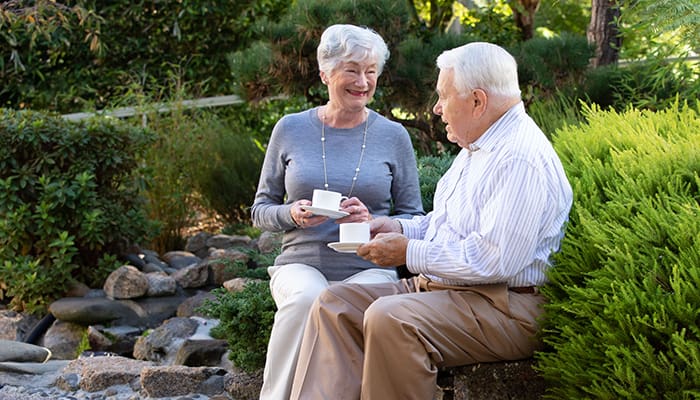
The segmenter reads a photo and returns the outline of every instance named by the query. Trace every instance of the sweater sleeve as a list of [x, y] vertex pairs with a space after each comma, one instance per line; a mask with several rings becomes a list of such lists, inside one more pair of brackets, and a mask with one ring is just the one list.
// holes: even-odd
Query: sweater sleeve
[[285, 118], [283, 118], [274, 126], [267, 148], [254, 201], [251, 210], [251, 216], [254, 227], [270, 231], [284, 231], [292, 229], [296, 226], [291, 216], [291, 204], [285, 204], [285, 163], [284, 159], [285, 139], [284, 130]]

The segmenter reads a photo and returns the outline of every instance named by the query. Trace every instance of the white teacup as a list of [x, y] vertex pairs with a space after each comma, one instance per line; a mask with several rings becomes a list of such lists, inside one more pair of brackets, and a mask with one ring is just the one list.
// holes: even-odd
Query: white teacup
[[370, 228], [369, 223], [346, 223], [340, 224], [339, 229], [339, 240], [342, 244], [344, 242], [355, 243], [367, 243], [370, 239]]
[[312, 205], [314, 207], [321, 208], [335, 211], [339, 210], [341, 201], [348, 198], [344, 196], [343, 197], [341, 193], [337, 192], [318, 189], [313, 190]]

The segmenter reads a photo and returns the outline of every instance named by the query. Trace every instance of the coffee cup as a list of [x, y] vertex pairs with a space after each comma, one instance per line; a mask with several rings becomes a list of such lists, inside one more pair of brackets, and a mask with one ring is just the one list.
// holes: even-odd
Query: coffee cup
[[341, 201], [348, 198], [337, 192], [319, 189], [315, 189], [313, 192], [312, 201], [312, 206], [314, 207], [326, 209], [335, 211], [339, 210]]
[[370, 228], [369, 223], [344, 223], [339, 225], [339, 239], [341, 243], [367, 243], [370, 239]]

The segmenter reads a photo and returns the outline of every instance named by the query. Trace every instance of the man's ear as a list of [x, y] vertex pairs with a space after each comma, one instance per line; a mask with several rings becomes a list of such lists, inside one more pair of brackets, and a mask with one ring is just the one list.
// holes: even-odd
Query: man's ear
[[481, 114], [485, 113], [488, 105], [488, 96], [484, 90], [480, 89], [475, 89], [472, 91], [473, 97], [473, 102], [475, 112]]

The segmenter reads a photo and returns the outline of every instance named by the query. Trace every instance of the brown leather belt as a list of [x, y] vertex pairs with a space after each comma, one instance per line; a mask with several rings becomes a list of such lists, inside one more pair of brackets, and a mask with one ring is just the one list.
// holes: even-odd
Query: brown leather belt
[[533, 294], [537, 293], [538, 290], [536, 286], [528, 286], [524, 287], [509, 287], [509, 290], [520, 294]]
[[[464, 290], [467, 288], [464, 286], [450, 285], [441, 283], [431, 280], [423, 275], [419, 275], [415, 277], [416, 281], [416, 289], [419, 291], [448, 290], [455, 290], [457, 291]], [[509, 287], [508, 290], [521, 294], [534, 294], [538, 292], [538, 286], [527, 286], [525, 287]]]

